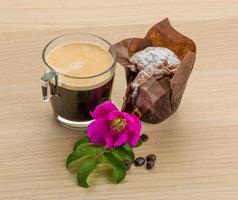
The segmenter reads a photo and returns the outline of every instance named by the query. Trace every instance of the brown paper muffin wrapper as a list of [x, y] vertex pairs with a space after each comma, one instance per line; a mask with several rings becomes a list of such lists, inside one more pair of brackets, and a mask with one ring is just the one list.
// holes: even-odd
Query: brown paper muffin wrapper
[[[170, 24], [168, 18], [167, 18], [152, 27], [148, 32], [144, 38], [131, 38], [123, 40], [111, 46], [111, 48], [115, 48], [117, 53], [117, 60], [125, 69], [127, 84], [127, 88], [123, 104], [122, 110], [131, 113], [137, 114], [143, 121], [153, 123], [159, 123], [166, 119], [176, 111], [180, 103], [189, 77], [194, 65], [196, 54], [196, 45], [192, 40], [176, 31]], [[140, 86], [136, 95], [132, 95], [132, 89], [130, 84], [134, 79], [138, 73], [131, 71], [129, 67], [130, 63], [129, 59], [133, 54], [146, 48], [147, 47], [165, 47], [173, 51], [181, 61], [181, 64], [175, 74], [171, 77], [167, 76], [161, 77], [154, 75], [142, 85]]]

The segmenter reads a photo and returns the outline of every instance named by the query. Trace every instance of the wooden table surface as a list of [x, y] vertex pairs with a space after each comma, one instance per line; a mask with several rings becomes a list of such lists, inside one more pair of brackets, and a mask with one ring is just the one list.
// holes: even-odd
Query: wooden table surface
[[[238, 199], [238, 63], [238, 0], [160, 0], [133, 0], [129, 1], [119, 0], [64, 0], [40, 0], [0, 0], [0, 106], [0, 200], [9, 200], [65, 199], [96, 200], [118, 200], [122, 199], [131, 200], [159, 200], [164, 199], [168, 200], [179, 199], [198, 200]], [[43, 63], [41, 59], [41, 52], [44, 46], [50, 39], [59, 34], [75, 31], [85, 31], [99, 34], [113, 43], [129, 37], [143, 37], [149, 27], [168, 16], [172, 24], [176, 29], [193, 39], [197, 45], [197, 59], [178, 112], [164, 122], [157, 125], [143, 123], [143, 131], [150, 135], [150, 139], [143, 147], [136, 149], [136, 155], [144, 156], [150, 153], [157, 153], [158, 161], [156, 167], [150, 171], [140, 168], [133, 167], [129, 172], [125, 181], [118, 185], [111, 183], [110, 179], [97, 173], [91, 179], [92, 186], [87, 190], [76, 186], [75, 177], [68, 173], [65, 167], [65, 159], [80, 136], [79, 132], [65, 128], [56, 123], [53, 117], [50, 104], [42, 101], [40, 85], [40, 77], [43, 71]], [[122, 68], [118, 63], [112, 101], [121, 106], [125, 88], [125, 76]]]

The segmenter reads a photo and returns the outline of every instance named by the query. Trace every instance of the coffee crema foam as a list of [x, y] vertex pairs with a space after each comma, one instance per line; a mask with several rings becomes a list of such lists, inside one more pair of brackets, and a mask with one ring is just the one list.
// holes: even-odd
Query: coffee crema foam
[[[101, 86], [110, 81], [113, 75], [113, 71], [109, 70], [113, 63], [113, 59], [109, 52], [108, 52], [101, 47], [95, 44], [74, 42], [75, 43], [67, 43], [57, 47], [50, 51], [47, 57], [47, 61], [50, 66], [57, 72], [61, 74], [67, 75], [68, 76], [59, 75], [58, 82], [59, 86], [75, 90], [84, 90], [93, 89]], [[71, 78], [66, 76], [77, 77], [86, 77], [97, 76], [92, 78]], [[99, 74], [102, 75], [95, 76]]]

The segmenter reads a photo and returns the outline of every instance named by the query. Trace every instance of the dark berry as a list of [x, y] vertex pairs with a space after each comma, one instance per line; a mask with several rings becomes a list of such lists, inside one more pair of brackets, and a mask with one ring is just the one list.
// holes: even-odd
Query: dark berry
[[155, 165], [155, 162], [151, 160], [152, 161], [148, 161], [146, 164], [146, 168], [148, 169], [152, 169]]
[[155, 161], [156, 159], [156, 155], [154, 154], [149, 154], [148, 156], [147, 154], [146, 161]]
[[141, 166], [145, 163], [145, 159], [143, 157], [140, 157], [136, 158], [134, 162], [135, 166]]
[[144, 134], [143, 133], [140, 137], [140, 139], [144, 142], [145, 142], [149, 139], [148, 135]]

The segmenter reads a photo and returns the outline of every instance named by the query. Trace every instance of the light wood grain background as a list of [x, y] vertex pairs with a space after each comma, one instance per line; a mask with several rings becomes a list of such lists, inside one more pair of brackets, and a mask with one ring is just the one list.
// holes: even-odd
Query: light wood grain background
[[[44, 199], [71, 200], [75, 199], [86, 200], [118, 200], [122, 199], [131, 200], [175, 200], [179, 199], [188, 200], [234, 200], [238, 199], [238, 66], [238, 0], [133, 0], [129, 1], [119, 0], [49, 0], [0, 0], [0, 200], [35, 200]], [[143, 124], [143, 131], [150, 135], [150, 140], [142, 147], [136, 150], [136, 154], [144, 156], [149, 153], [156, 153], [158, 157], [157, 165], [152, 171], [146, 171], [144, 167], [131, 169], [124, 183], [118, 185], [112, 184], [109, 179], [97, 173], [92, 177], [92, 188], [84, 189], [76, 186], [75, 177], [69, 174], [65, 167], [65, 159], [75, 142], [80, 136], [78, 131], [66, 129], [55, 122], [52, 115], [50, 104], [44, 103], [41, 98], [40, 79], [43, 69], [43, 63], [41, 59], [41, 51], [47, 41], [59, 34], [75, 31], [84, 31], [96, 33], [107, 39], [113, 43], [128, 37], [142, 37], [151, 26], [166, 17], [169, 17], [171, 22], [176, 29], [194, 39], [197, 45], [197, 59], [180, 107], [176, 114], [164, 122], [158, 125]], [[125, 86], [125, 79], [122, 67], [118, 64], [113, 94], [113, 101], [121, 107]]]

